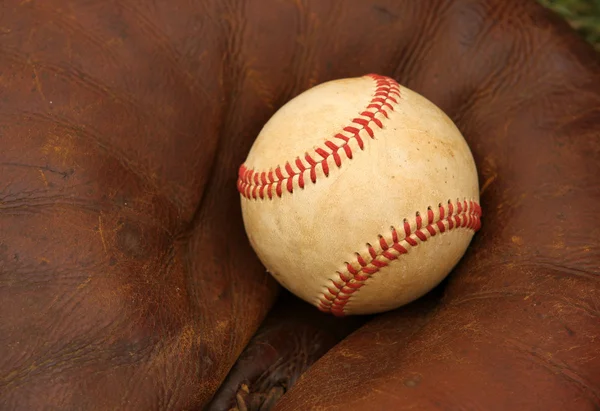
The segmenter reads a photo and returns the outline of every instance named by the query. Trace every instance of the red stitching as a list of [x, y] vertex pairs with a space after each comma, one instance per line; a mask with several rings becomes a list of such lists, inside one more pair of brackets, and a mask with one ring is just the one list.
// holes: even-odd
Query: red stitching
[[[309, 153], [305, 153], [303, 159], [300, 155], [293, 161], [285, 162], [284, 167], [278, 166], [274, 170], [258, 171], [249, 168], [243, 164], [239, 168], [237, 188], [241, 195], [249, 199], [270, 199], [274, 198], [272, 188], [275, 184], [275, 196], [282, 197], [284, 190], [292, 193], [296, 184], [300, 189], [304, 189], [308, 180], [303, 174], [307, 171], [313, 184], [317, 181], [316, 169], [320, 165], [326, 178], [330, 173], [329, 157], [331, 157], [336, 167], [341, 167], [344, 159], [343, 155], [349, 159], [353, 159], [353, 152], [349, 144], [350, 140], [355, 140], [362, 151], [365, 143], [359, 133], [365, 132], [371, 139], [375, 138], [374, 128], [383, 129], [383, 122], [375, 116], [380, 113], [383, 118], [388, 118], [388, 111], [394, 111], [392, 103], [397, 105], [400, 94], [399, 84], [391, 78], [374, 74], [370, 74], [367, 76], [374, 80], [376, 86], [374, 94], [365, 109], [361, 110], [351, 123], [333, 136], [340, 145], [327, 140], [322, 147], [316, 147], [315, 152], [321, 159], [315, 160]], [[297, 176], [297, 184], [293, 183]]]
[[428, 208], [426, 225], [423, 227], [423, 219], [419, 212], [415, 215], [416, 230], [412, 231], [407, 218], [403, 223], [404, 238], [400, 236], [401, 231], [391, 226], [392, 243], [388, 244], [382, 235], [378, 235], [378, 241], [383, 251], [378, 252], [371, 245], [367, 243], [367, 251], [370, 258], [366, 259], [360, 253], [355, 253], [356, 259], [353, 263], [345, 262], [346, 272], [337, 272], [339, 280], [333, 280], [334, 288], [327, 287], [327, 291], [320, 294], [318, 307], [321, 311], [330, 312], [337, 316], [345, 315], [344, 308], [351, 296], [362, 287], [369, 278], [381, 269], [408, 252], [409, 246], [416, 246], [434, 235], [458, 228], [466, 228], [477, 232], [481, 226], [481, 207], [477, 202], [464, 200], [456, 202], [456, 214], [454, 204], [449, 201], [446, 207], [439, 205], [439, 215], [436, 219], [432, 208]]

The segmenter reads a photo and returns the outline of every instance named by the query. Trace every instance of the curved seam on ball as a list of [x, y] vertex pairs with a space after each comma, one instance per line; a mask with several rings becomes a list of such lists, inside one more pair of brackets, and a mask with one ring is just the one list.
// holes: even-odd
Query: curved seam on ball
[[[344, 128], [321, 146], [314, 149], [315, 155], [310, 155], [307, 151], [304, 155], [304, 159], [297, 157], [293, 164], [287, 161], [283, 167], [278, 165], [274, 170], [260, 171], [248, 168], [245, 164], [241, 165], [238, 172], [237, 189], [242, 196], [248, 199], [271, 199], [275, 196], [281, 198], [285, 190], [292, 194], [295, 185], [303, 190], [306, 184], [306, 173], [313, 184], [317, 182], [317, 168], [320, 166], [325, 177], [329, 177], [330, 169], [328, 161], [331, 157], [337, 167], [341, 167], [343, 159], [340, 150], [349, 159], [353, 159], [353, 152], [349, 141], [356, 141], [360, 150], [364, 150], [364, 142], [359, 133], [366, 132], [371, 139], [375, 139], [374, 127], [383, 128], [383, 122], [376, 117], [377, 113], [383, 115], [386, 119], [389, 118], [388, 111], [394, 111], [393, 105], [397, 105], [400, 97], [400, 86], [396, 81], [388, 77], [375, 74], [366, 75], [373, 79], [376, 85], [374, 95], [365, 109]], [[342, 142], [337, 144], [331, 140], [338, 140]]]
[[318, 296], [317, 307], [324, 312], [329, 312], [337, 316], [345, 316], [345, 306], [353, 295], [375, 274], [411, 249], [426, 241], [431, 237], [459, 228], [471, 229], [475, 232], [481, 228], [481, 206], [475, 201], [469, 200], [457, 201], [456, 206], [449, 200], [447, 206], [439, 205], [439, 213], [436, 219], [432, 208], [428, 207], [426, 215], [427, 222], [423, 226], [423, 218], [419, 212], [416, 213], [415, 222], [416, 228], [413, 232], [407, 218], [403, 220], [403, 227], [404, 237], [400, 238], [396, 228], [391, 227], [391, 244], [386, 241], [382, 235], [377, 236], [381, 251], [377, 252], [371, 244], [367, 242], [368, 257], [364, 257], [357, 251], [355, 261], [345, 263], [346, 270], [337, 272], [338, 279], [330, 280], [331, 285], [325, 285], [325, 291]]

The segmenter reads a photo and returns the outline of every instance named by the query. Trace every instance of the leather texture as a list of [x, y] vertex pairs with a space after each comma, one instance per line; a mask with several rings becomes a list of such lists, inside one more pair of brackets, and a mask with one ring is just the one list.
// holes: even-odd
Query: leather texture
[[463, 255], [480, 223], [478, 175], [472, 154], [460, 131], [443, 112], [424, 97], [386, 77], [375, 74], [326, 82], [310, 89], [285, 104], [267, 123], [257, 137], [240, 172], [239, 183], [243, 220], [250, 243], [265, 266], [278, 282], [296, 295], [324, 311], [339, 315], [372, 314], [398, 308], [426, 294], [447, 276]]
[[242, 354], [205, 411], [264, 411], [271, 410], [280, 399], [306, 370], [325, 353], [341, 340], [368, 320], [372, 316], [354, 316], [346, 318], [339, 318], [320, 312], [287, 292], [283, 292], [278, 301]]
[[[279, 410], [368, 409], [594, 410], [600, 406], [599, 231], [595, 216], [599, 200], [600, 64], [597, 54], [564, 23], [531, 0], [356, 0], [334, 1], [308, 0], [119, 0], [4, 0], [0, 22], [0, 409], [52, 409], [203, 410], [234, 365], [274, 302], [279, 288], [263, 269], [245, 237], [236, 187], [237, 170], [262, 126], [277, 109], [304, 90], [324, 81], [375, 73], [389, 76], [433, 101], [453, 119], [469, 143], [479, 171], [484, 224], [457, 270], [450, 275], [442, 299], [422, 308], [425, 301], [378, 317], [342, 341], [311, 367], [274, 407]], [[276, 384], [268, 383], [250, 392], [267, 395]]]
[[378, 11], [391, 20], [385, 31], [403, 53], [393, 72], [400, 81], [434, 101], [455, 120], [472, 149], [480, 174], [482, 208], [485, 212], [481, 231], [475, 236], [468, 253], [451, 276], [439, 306], [427, 312], [409, 307], [379, 316], [328, 352], [282, 399], [275, 410], [462, 410], [596, 410], [600, 405], [599, 285], [600, 263], [599, 230], [594, 213], [600, 197], [600, 69], [598, 55], [563, 24], [532, 1], [496, 1], [414, 2], [380, 2], [355, 9], [364, 18]]
[[6, 1], [0, 5], [0, 268], [0, 410], [147, 410], [151, 409], [180, 410], [200, 408], [210, 399], [276, 299], [277, 285], [265, 272], [245, 239], [236, 189], [236, 169], [270, 111], [268, 104], [246, 89], [238, 32], [243, 12], [224, 2], [70, 1]]

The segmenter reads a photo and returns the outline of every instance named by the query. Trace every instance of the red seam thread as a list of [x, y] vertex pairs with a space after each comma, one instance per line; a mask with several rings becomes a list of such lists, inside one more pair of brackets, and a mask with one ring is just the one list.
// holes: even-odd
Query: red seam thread
[[[404, 220], [402, 229], [391, 228], [392, 240], [391, 245], [379, 234], [378, 241], [382, 249], [379, 253], [369, 243], [367, 245], [370, 262], [356, 252], [356, 260], [352, 263], [345, 263], [346, 271], [337, 272], [339, 279], [331, 280], [331, 285], [326, 286], [327, 290], [320, 295], [318, 307], [322, 312], [330, 312], [337, 316], [345, 316], [344, 308], [351, 296], [361, 288], [369, 278], [390, 263], [408, 252], [410, 248], [428, 240], [432, 236], [459, 228], [464, 228], [478, 231], [481, 226], [481, 207], [477, 202], [468, 200], [458, 201], [456, 205], [449, 201], [447, 206], [439, 205], [439, 216], [435, 220], [433, 210], [429, 207], [425, 216], [416, 213], [416, 230], [412, 232], [407, 219]], [[398, 234], [403, 232], [404, 236]]]
[[[353, 159], [353, 153], [349, 143], [353, 138], [358, 144], [360, 151], [364, 149], [363, 137], [359, 134], [363, 130], [371, 139], [375, 138], [374, 128], [383, 129], [383, 122], [375, 116], [380, 113], [384, 118], [388, 118], [388, 112], [394, 110], [393, 104], [397, 104], [400, 97], [400, 86], [391, 78], [375, 74], [366, 75], [374, 80], [376, 86], [374, 94], [371, 100], [352, 122], [325, 142], [322, 147], [317, 147], [313, 156], [306, 153], [292, 161], [287, 161], [283, 167], [277, 166], [275, 170], [261, 171], [251, 169], [242, 164], [238, 173], [237, 188], [241, 195], [249, 199], [273, 199], [274, 195], [280, 198], [286, 190], [291, 194], [296, 186], [303, 189], [310, 180], [314, 185], [317, 180], [316, 168], [320, 167], [326, 178], [330, 173], [329, 157], [333, 158], [334, 165], [341, 168], [343, 161], [342, 153], [349, 159]], [[310, 178], [304, 177], [307, 172]], [[296, 182], [293, 177], [297, 177]]]

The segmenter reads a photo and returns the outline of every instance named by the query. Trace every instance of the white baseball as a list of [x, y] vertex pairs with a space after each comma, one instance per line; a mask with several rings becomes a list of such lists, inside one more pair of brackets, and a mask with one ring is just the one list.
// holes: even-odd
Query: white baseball
[[330, 81], [307, 90], [280, 108], [266, 124], [256, 139], [239, 173], [238, 185], [245, 228], [251, 245], [266, 268], [282, 286], [323, 311], [339, 315], [376, 313], [396, 308], [421, 297], [444, 279], [463, 256], [474, 234], [481, 227], [477, 170], [470, 149], [456, 126], [439, 108], [419, 94], [397, 84], [392, 78], [376, 75]]

